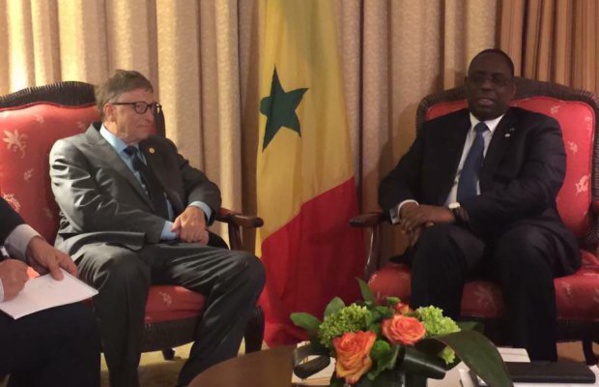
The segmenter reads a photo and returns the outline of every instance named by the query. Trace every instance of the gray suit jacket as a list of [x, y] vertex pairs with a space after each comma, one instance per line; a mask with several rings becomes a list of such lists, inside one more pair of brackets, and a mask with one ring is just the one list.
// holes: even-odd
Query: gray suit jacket
[[[55, 143], [50, 153], [50, 173], [53, 193], [61, 211], [60, 225], [56, 241], [57, 247], [77, 258], [77, 253], [83, 246], [98, 243], [106, 243], [126, 246], [132, 249], [139, 249], [146, 243], [158, 243], [165, 220], [154, 213], [151, 201], [138, 180], [108, 142], [99, 133], [100, 123], [94, 123], [82, 134], [59, 140]], [[187, 160], [179, 154], [175, 145], [169, 140], [159, 136], [152, 136], [138, 144], [148, 164], [154, 171], [174, 209], [175, 217], [181, 213], [191, 201], [203, 201], [216, 213], [221, 206], [220, 190], [202, 172], [190, 166]]]

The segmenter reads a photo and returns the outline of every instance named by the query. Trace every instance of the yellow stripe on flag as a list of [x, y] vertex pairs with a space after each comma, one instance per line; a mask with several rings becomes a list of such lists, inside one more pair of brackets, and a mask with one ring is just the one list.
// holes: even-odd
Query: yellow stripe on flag
[[328, 301], [337, 295], [349, 303], [357, 298], [359, 291], [355, 277], [362, 276], [364, 260], [362, 232], [349, 226], [349, 219], [357, 214], [357, 204], [339, 55], [337, 51], [333, 0], [262, 0], [260, 15], [262, 19], [260, 83], [260, 135], [257, 164], [258, 213], [264, 220], [264, 226], [258, 233], [257, 246], [266, 270], [266, 285], [260, 300], [266, 317], [265, 340], [270, 347], [306, 339], [305, 332], [292, 324], [288, 316], [293, 312], [303, 311], [321, 316]]
[[[261, 76], [260, 90], [262, 113], [269, 97], [274, 99], [270, 111], [286, 107], [276, 106], [281, 93], [273, 95], [273, 78], [276, 71], [284, 97], [297, 90], [306, 89], [296, 109], [290, 113], [296, 114], [299, 122], [299, 132], [284, 126], [278, 128], [264, 149], [267, 121], [270, 117], [260, 113], [260, 135], [257, 165], [258, 211], [265, 221], [265, 226], [259, 231], [262, 241], [298, 214], [301, 204], [347, 180], [353, 175], [351, 150], [347, 122], [335, 27], [334, 2], [326, 0], [268, 0], [262, 2], [265, 27], [261, 39]], [[283, 119], [276, 123], [286, 124], [290, 122]], [[289, 111], [277, 113], [285, 115]]]

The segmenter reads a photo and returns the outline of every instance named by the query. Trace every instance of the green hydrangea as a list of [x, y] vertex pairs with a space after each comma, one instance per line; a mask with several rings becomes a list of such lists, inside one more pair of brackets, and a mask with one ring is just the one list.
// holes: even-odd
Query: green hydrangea
[[455, 355], [455, 351], [451, 348], [447, 346], [445, 346], [441, 352], [437, 355], [440, 357], [444, 360], [446, 364], [450, 364], [454, 362], [456, 357]]
[[347, 332], [354, 332], [367, 329], [371, 312], [364, 306], [360, 306], [356, 304], [352, 304], [330, 315], [326, 316], [319, 329], [318, 336], [322, 344], [329, 349], [333, 351], [332, 339], [342, 335]]
[[425, 326], [428, 337], [452, 333], [460, 331], [460, 329], [454, 320], [448, 317], [444, 317], [442, 309], [432, 306], [421, 307], [416, 310], [419, 319]]
[[[421, 307], [416, 310], [416, 313], [420, 321], [424, 324], [427, 333], [426, 336], [428, 337], [452, 333], [460, 331], [460, 329], [454, 320], [448, 317], [444, 317], [442, 309], [432, 306]], [[455, 359], [455, 353], [450, 347], [446, 347], [437, 355], [444, 360], [446, 364], [451, 364]]]

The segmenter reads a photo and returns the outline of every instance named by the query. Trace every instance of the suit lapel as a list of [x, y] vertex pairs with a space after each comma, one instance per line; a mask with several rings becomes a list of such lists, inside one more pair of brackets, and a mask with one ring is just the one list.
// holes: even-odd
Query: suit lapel
[[496, 129], [486, 154], [480, 174], [479, 181], [481, 192], [484, 192], [492, 183], [493, 177], [511, 142], [515, 135], [516, 118], [510, 109], [505, 114], [499, 123]]
[[102, 136], [99, 132], [99, 126], [97, 129], [94, 123], [91, 125], [86, 132], [87, 141], [93, 146], [93, 152], [98, 155], [101, 159], [105, 161], [106, 165], [116, 173], [125, 179], [145, 202], [152, 208], [152, 202], [139, 181], [120, 157], [115, 150]]

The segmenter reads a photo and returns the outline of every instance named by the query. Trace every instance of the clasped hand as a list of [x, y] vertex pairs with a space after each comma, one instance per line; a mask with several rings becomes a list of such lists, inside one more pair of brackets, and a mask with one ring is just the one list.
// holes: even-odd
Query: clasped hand
[[426, 205], [419, 205], [415, 203], [406, 203], [401, 207], [400, 220], [399, 224], [402, 232], [408, 236], [410, 244], [414, 245], [420, 237], [423, 227], [432, 225], [436, 223], [445, 223], [454, 222], [455, 219], [451, 211], [446, 207]]
[[209, 234], [206, 225], [206, 218], [204, 212], [201, 208], [194, 206], [189, 206], [174, 220], [174, 224], [171, 231], [177, 233], [181, 241], [189, 243], [198, 243], [206, 245], [209, 240]]

